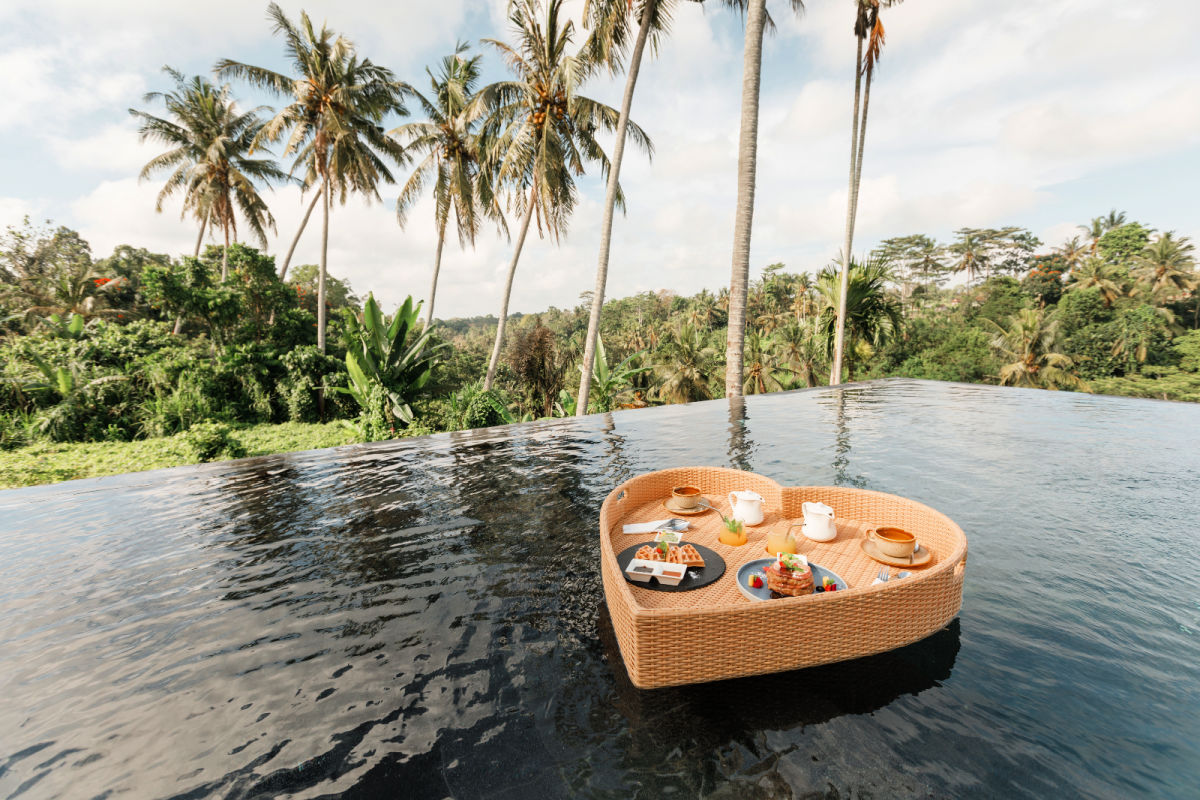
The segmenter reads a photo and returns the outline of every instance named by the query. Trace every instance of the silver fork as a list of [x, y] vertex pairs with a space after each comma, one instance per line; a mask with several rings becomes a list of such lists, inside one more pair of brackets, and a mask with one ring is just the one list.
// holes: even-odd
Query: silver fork
[[889, 571], [887, 567], [882, 567], [877, 575], [877, 579], [883, 582], [887, 582], [889, 579]]

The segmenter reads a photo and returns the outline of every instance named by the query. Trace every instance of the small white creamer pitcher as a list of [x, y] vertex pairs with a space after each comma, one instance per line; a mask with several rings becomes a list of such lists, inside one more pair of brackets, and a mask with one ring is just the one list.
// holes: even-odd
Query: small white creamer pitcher
[[752, 490], [730, 492], [728, 497], [731, 508], [731, 515], [733, 519], [742, 521], [745, 525], [752, 526], [760, 524], [764, 520], [763, 498]]
[[804, 520], [802, 531], [806, 537], [813, 541], [826, 542], [834, 539], [837, 535], [834, 510], [826, 504], [818, 502], [804, 502], [802, 506]]

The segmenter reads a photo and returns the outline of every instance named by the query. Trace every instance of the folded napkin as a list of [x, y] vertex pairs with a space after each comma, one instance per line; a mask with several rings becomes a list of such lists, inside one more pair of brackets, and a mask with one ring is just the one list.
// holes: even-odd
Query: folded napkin
[[[656, 521], [644, 523], [630, 524], [623, 525], [623, 533], [628, 534], [641, 534], [654, 532], [671, 521], [671, 519], [665, 519]], [[687, 521], [681, 520], [675, 523], [677, 529], [684, 530], [688, 529], [691, 525]]]

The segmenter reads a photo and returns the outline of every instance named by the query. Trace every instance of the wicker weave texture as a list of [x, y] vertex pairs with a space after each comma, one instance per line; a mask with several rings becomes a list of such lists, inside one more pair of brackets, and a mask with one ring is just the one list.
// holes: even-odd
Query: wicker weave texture
[[[602, 505], [600, 517], [602, 577], [614, 629], [631, 681], [640, 688], [655, 688], [777, 672], [860, 657], [893, 649], [924, 638], [947, 624], [960, 610], [968, 542], [962, 530], [944, 514], [914, 501], [880, 492], [840, 487], [782, 487], [764, 476], [725, 468], [691, 467], [657, 471], [633, 478], [612, 491]], [[736, 548], [720, 543], [721, 518], [714, 512], [688, 518], [692, 528], [684, 534], [685, 541], [701, 544], [719, 553], [727, 563], [726, 575], [712, 585], [691, 592], [662, 593], [630, 585], [621, 574], [615, 557], [621, 550], [650, 536], [622, 534], [622, 525], [671, 517], [662, 504], [674, 486], [696, 485], [721, 514], [730, 515], [729, 492], [748, 489], [763, 496], [765, 517], [760, 525], [747, 528], [748, 544]], [[740, 565], [765, 556], [766, 535], [772, 530], [783, 532], [801, 520], [803, 502], [821, 501], [835, 509], [838, 536], [828, 544], [809, 541], [794, 527], [800, 551], [812, 561], [839, 574], [851, 587], [846, 591], [752, 603], [735, 586]], [[886, 524], [910, 530], [933, 556], [927, 566], [911, 568], [912, 577], [870, 586], [881, 566], [860, 550], [868, 529]]]

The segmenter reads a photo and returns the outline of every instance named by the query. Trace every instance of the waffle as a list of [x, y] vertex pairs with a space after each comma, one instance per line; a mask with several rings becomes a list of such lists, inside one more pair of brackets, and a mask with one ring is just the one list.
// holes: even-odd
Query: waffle
[[634, 558], [650, 561], [663, 561], [664, 559], [660, 551], [657, 547], [650, 545], [645, 545], [638, 549], [635, 554]]
[[704, 568], [705, 563], [703, 558], [693, 545], [687, 544], [682, 544], [671, 548], [667, 558], [667, 563], [678, 563], [690, 567]]

